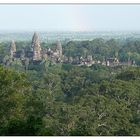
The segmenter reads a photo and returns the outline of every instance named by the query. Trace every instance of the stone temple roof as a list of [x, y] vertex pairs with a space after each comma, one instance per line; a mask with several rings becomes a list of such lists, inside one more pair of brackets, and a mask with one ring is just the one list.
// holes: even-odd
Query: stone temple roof
[[16, 45], [14, 40], [12, 40], [10, 46], [11, 51], [16, 52]]
[[56, 44], [56, 49], [58, 50], [62, 50], [62, 46], [60, 41], [58, 40]]
[[39, 38], [38, 34], [36, 33], [38, 32], [34, 32], [33, 39], [31, 40], [38, 40]]
[[32, 47], [38, 47], [40, 44], [39, 40], [39, 36], [38, 36], [37, 32], [34, 32], [34, 34], [32, 38]]

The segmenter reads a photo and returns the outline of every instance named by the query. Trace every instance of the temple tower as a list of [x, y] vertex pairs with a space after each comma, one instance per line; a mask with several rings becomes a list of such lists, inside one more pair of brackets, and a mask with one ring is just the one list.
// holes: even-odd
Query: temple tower
[[60, 58], [62, 57], [62, 46], [60, 41], [58, 40], [56, 44], [56, 50]]
[[13, 58], [16, 52], [16, 45], [14, 40], [13, 39], [10, 45], [10, 57]]
[[38, 34], [35, 32], [32, 39], [32, 43], [31, 47], [33, 48], [33, 60], [41, 60], [41, 48]]

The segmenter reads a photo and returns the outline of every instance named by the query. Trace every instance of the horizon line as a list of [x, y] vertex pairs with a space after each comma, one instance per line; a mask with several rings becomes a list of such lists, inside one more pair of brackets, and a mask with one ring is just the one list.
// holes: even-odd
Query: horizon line
[[20, 32], [140, 32], [140, 30], [89, 30], [91, 31], [87, 30], [82, 30], [84, 31], [80, 30], [1, 30], [0, 28], [0, 33], [3, 32], [15, 33]]

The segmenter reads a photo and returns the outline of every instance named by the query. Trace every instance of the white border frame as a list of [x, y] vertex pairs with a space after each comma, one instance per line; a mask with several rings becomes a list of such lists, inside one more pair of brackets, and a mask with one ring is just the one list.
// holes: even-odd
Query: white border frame
[[136, 3], [134, 4], [139, 4], [140, 2], [139, 0], [0, 0], [0, 4], [15, 4], [13, 3], [18, 4], [22, 4], [24, 3], [29, 4], [33, 3], [31, 4], [42, 4], [40, 3], [45, 4], [45, 3], [48, 4], [76, 4], [80, 3], [87, 4], [87, 3], [89, 4], [93, 3], [94, 4], [132, 4]]
[[[98, 5], [96, 4], [107, 5], [107, 4], [111, 5], [115, 4], [120, 5], [118, 4], [123, 5], [121, 4], [126, 5], [133, 5], [140, 4], [140, 0], [0, 0], [0, 5], [12, 5], [17, 4], [15, 5], [25, 4], [27, 5], [30, 4], [36, 5], [40, 4], [38, 5], [49, 4], [93, 4]], [[90, 137], [47, 137], [48, 139], [52, 139], [53, 140], [57, 138], [59, 140], [59, 139], [62, 140], [72, 140], [70, 139], [75, 140], [76, 138], [76, 140], [80, 138], [81, 139], [86, 140], [88, 138], [88, 139], [92, 139], [93, 140], [93, 139], [98, 140], [98, 139], [113, 140], [122, 139], [122, 140], [126, 139], [130, 140], [133, 139], [137, 139], [139, 140], [140, 137], [95, 137], [97, 136], [93, 137], [92, 136]], [[43, 139], [47, 140], [46, 139], [46, 137], [0, 137], [2, 139], [7, 139], [16, 140], [20, 138], [21, 139], [31, 140], [31, 139], [35, 140], [33, 139]]]

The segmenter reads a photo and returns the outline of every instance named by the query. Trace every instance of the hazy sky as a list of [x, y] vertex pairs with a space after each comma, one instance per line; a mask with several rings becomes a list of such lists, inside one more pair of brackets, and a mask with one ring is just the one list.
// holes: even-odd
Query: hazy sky
[[140, 5], [0, 5], [0, 30], [15, 30], [38, 31], [42, 30], [43, 31], [89, 31], [106, 30], [140, 30]]

